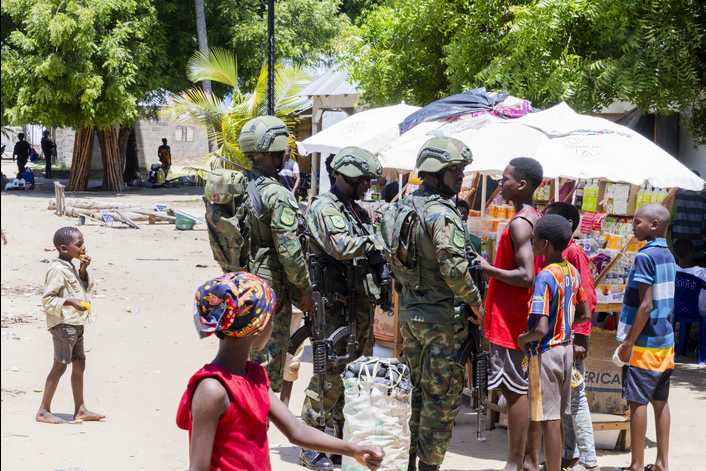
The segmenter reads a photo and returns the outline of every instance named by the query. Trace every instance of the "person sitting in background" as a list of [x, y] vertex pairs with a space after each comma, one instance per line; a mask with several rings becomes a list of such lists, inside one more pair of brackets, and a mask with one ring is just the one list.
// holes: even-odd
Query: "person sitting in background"
[[[674, 254], [677, 259], [677, 272], [683, 272], [693, 275], [706, 282], [706, 268], [701, 267], [696, 264], [695, 253], [693, 243], [688, 239], [679, 239], [674, 244]], [[706, 317], [706, 290], [702, 289], [699, 294], [698, 305], [699, 309], [699, 313], [702, 317]]]

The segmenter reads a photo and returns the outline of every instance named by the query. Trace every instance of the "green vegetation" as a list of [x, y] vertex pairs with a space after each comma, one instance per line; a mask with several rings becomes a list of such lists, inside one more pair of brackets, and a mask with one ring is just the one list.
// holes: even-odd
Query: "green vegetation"
[[363, 100], [379, 105], [397, 103], [402, 99], [410, 104], [423, 105], [447, 95], [482, 86], [492, 89], [507, 89], [511, 94], [531, 100], [534, 105], [543, 108], [565, 100], [578, 111], [595, 112], [616, 101], [630, 102], [644, 109], [666, 114], [693, 109], [686, 127], [698, 144], [706, 144], [706, 2], [699, 0], [562, 0], [469, 2], [464, 0], [421, 0], [417, 2], [392, 0], [367, 14], [363, 22], [346, 30], [345, 61], [353, 77], [365, 92]]
[[[251, 164], [238, 150], [238, 139], [243, 125], [255, 117], [265, 115], [267, 106], [266, 100], [267, 68], [263, 65], [253, 92], [241, 92], [233, 53], [211, 47], [208, 56], [198, 53], [193, 56], [188, 65], [188, 77], [194, 82], [209, 80], [230, 87], [232, 98], [229, 104], [214, 94], [206, 92], [198, 87], [171, 97], [172, 105], [164, 109], [161, 114], [178, 122], [193, 119], [203, 124], [209, 130], [209, 138], [217, 141], [219, 155], [248, 168]], [[276, 65], [275, 78], [275, 115], [284, 118], [289, 125], [295, 122], [286, 116], [303, 106], [307, 99], [295, 95], [313, 79], [299, 66], [280, 64]], [[212, 156], [209, 160], [218, 159]]]

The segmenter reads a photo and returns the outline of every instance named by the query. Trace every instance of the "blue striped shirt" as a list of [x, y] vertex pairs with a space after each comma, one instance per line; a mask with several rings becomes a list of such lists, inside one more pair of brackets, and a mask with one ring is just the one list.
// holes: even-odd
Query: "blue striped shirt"
[[667, 248], [666, 238], [658, 238], [647, 243], [637, 254], [631, 268], [624, 296], [617, 334], [617, 340], [623, 342], [628, 335], [640, 305], [639, 290], [639, 282], [652, 285], [653, 308], [649, 319], [635, 343], [637, 347], [656, 349], [674, 347], [674, 334], [670, 319], [674, 306], [674, 284], [676, 273], [676, 266], [672, 255]]

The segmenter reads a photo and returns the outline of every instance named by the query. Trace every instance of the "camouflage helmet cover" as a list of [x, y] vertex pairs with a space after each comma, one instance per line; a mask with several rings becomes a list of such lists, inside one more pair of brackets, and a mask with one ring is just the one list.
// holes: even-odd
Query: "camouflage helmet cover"
[[287, 147], [289, 138], [289, 132], [285, 123], [278, 118], [271, 116], [261, 116], [248, 121], [243, 127], [240, 134], [239, 143], [239, 149], [244, 154], [248, 154], [284, 151]]
[[351, 146], [344, 148], [336, 154], [331, 164], [334, 171], [351, 178], [363, 177], [370, 178], [380, 178], [382, 175], [382, 166], [378, 158], [372, 153], [361, 148]]
[[423, 172], [435, 173], [451, 165], [467, 165], [473, 162], [471, 150], [461, 141], [457, 139], [448, 137], [434, 137], [427, 141], [423, 146], [418, 155], [416, 165], [418, 171]]

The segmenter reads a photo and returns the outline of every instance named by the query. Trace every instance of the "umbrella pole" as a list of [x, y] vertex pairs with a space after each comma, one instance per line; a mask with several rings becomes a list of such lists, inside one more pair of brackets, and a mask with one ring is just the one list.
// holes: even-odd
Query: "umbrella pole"
[[481, 206], [481, 217], [485, 216], [486, 207], [487, 187], [487, 175], [482, 175], [482, 179]]
[[554, 201], [559, 201], [560, 189], [560, 178], [558, 177], [555, 178], [554, 191]]

